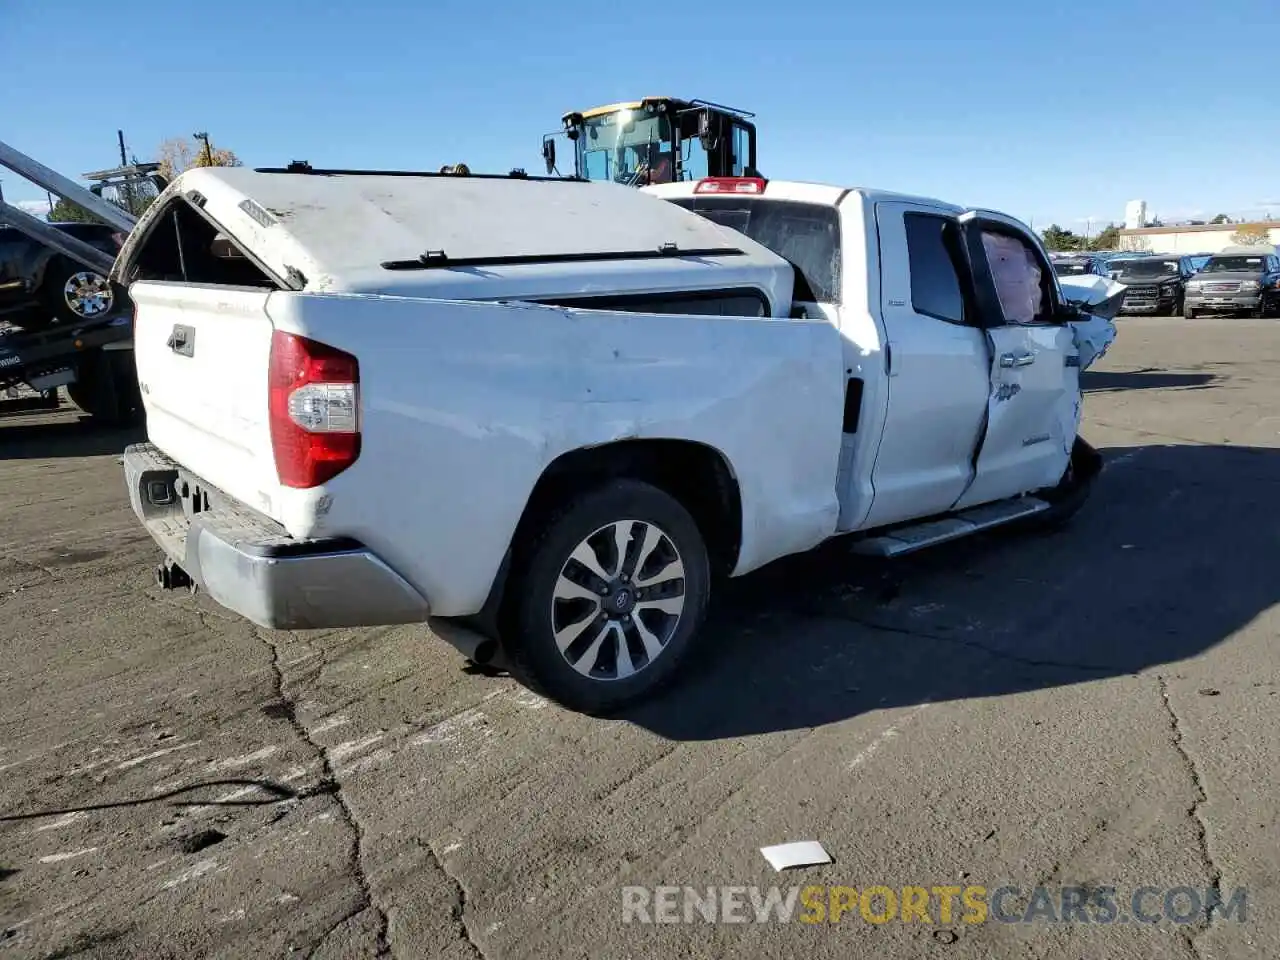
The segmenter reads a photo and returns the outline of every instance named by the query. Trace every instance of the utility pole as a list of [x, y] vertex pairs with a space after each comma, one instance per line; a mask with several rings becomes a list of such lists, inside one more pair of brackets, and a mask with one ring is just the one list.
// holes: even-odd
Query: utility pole
[[118, 129], [118, 142], [120, 154], [121, 166], [127, 166], [128, 162], [123, 131]]
[[213, 157], [207, 132], [198, 132], [193, 134], [193, 137], [203, 143], [206, 165], [213, 166]]

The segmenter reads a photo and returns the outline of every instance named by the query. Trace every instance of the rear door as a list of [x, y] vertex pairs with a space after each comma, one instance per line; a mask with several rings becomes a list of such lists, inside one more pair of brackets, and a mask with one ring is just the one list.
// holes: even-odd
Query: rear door
[[962, 217], [967, 250], [982, 299], [991, 354], [986, 418], [973, 481], [955, 506], [963, 508], [1055, 485], [1067, 467], [1080, 416], [1078, 365], [1072, 328], [1063, 319], [1057, 286], [1049, 259], [1018, 222], [992, 213], [970, 213]]
[[882, 201], [875, 204], [880, 266], [880, 309], [886, 331], [887, 411], [872, 471], [873, 501], [862, 527], [874, 527], [947, 511], [969, 486], [973, 476], [973, 454], [980, 440], [989, 392], [987, 343], [970, 291], [959, 223], [951, 212], [919, 203]]

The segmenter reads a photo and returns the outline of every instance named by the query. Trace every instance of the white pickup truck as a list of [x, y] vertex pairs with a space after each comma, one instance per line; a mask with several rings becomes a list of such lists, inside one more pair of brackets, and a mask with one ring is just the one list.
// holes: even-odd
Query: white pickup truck
[[841, 534], [857, 549], [890, 556], [1021, 519], [1062, 519], [1080, 504], [1102, 460], [1078, 435], [1081, 371], [1115, 336], [1110, 320], [1069, 303], [1039, 241], [1016, 219], [919, 198], [833, 186], [734, 179], [636, 189], [570, 180], [322, 170], [299, 164], [277, 170], [195, 169], [175, 180], [131, 233], [112, 273], [136, 303], [135, 352], [150, 442], [129, 447], [123, 461], [133, 508], [167, 556], [156, 572], [163, 587], [193, 586], [262, 627], [302, 629], [422, 622], [481, 662], [499, 653], [522, 679], [573, 709], [605, 712], [652, 692], [677, 671], [699, 630], [716, 576], [737, 576]]

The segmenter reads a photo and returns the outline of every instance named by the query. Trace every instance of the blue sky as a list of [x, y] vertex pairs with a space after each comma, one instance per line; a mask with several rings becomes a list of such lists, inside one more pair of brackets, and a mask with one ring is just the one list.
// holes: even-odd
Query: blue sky
[[[1268, 0], [1119, 0], [1071, 3], [813, 0], [719, 4], [417, 0], [377, 0], [327, 5], [317, 0], [220, 0], [216, 4], [90, 3], [85, 0], [0, 0], [0, 62], [7, 77], [0, 138], [64, 173], [77, 174], [116, 163], [115, 130], [123, 128], [132, 151], [148, 160], [162, 139], [202, 130], [255, 166], [305, 159], [316, 165], [429, 169], [460, 160], [479, 170], [540, 169], [540, 136], [557, 128], [562, 112], [650, 93], [710, 99], [755, 111], [760, 135], [759, 165], [767, 176], [882, 187], [1001, 209], [1041, 227], [1053, 221], [1080, 231], [1086, 221], [1121, 220], [1125, 201], [1141, 197], [1164, 219], [1280, 210], [1280, 94], [1275, 72], [1280, 5]], [[42, 192], [0, 170], [6, 199], [40, 199]]]

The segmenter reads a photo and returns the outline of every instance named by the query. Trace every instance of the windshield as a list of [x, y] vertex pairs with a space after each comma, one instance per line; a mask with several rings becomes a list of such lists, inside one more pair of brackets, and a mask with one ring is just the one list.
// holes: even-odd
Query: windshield
[[1053, 264], [1056, 275], [1061, 276], [1079, 275], [1089, 272], [1089, 266], [1088, 262], [1076, 261], [1059, 261]]
[[637, 111], [621, 110], [583, 120], [577, 143], [581, 171], [586, 178], [593, 180], [606, 180], [639, 185], [672, 181], [673, 153], [671, 124], [665, 116], [641, 114]]
[[758, 200], [739, 197], [687, 197], [672, 200], [675, 204], [694, 211], [714, 222], [742, 233], [790, 262], [798, 271], [795, 301], [838, 304], [840, 295], [841, 241], [838, 212], [835, 207], [802, 202]]
[[1209, 273], [1234, 272], [1247, 272], [1262, 273], [1265, 267], [1265, 259], [1261, 256], [1228, 256], [1224, 257], [1212, 257], [1202, 272]]
[[1113, 269], [1126, 276], [1145, 278], [1155, 278], [1169, 276], [1177, 276], [1179, 272], [1179, 262], [1175, 260], [1165, 260], [1154, 259], [1150, 260], [1134, 260], [1121, 262], [1113, 265]]

